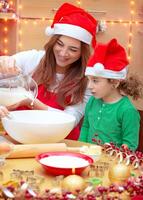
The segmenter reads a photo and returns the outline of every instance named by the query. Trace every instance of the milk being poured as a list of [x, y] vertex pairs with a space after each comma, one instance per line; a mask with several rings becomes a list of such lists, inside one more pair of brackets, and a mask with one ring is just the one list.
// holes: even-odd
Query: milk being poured
[[0, 104], [6, 106], [14, 105], [15, 104], [25, 99], [30, 98], [32, 101], [34, 98], [34, 96], [32, 92], [26, 90], [26, 89], [22, 87], [18, 87], [16, 88], [0, 88]]

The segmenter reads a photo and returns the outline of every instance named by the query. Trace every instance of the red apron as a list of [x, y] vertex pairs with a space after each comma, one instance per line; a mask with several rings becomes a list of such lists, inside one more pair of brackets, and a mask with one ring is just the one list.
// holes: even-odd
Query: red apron
[[[42, 102], [45, 104], [57, 109], [62, 110], [64, 110], [64, 108], [58, 104], [56, 100], [57, 98], [56, 99], [56, 94], [52, 92], [46, 91], [45, 93], [45, 87], [43, 85], [39, 85], [38, 90], [38, 94], [37, 98]], [[77, 140], [78, 140], [79, 135], [80, 133], [80, 129], [78, 124], [69, 134], [66, 138], [66, 139]], [[22, 106], [24, 107], [19, 107], [18, 110], [24, 110], [28, 108], [26, 107]]]

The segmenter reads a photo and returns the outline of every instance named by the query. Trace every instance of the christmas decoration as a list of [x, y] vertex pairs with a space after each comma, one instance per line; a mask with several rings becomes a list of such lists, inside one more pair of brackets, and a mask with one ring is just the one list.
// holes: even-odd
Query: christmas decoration
[[[138, 13], [141, 18], [143, 18], [143, 5], [140, 9], [139, 13]], [[143, 31], [141, 30], [137, 31], [142, 35], [143, 35]]]
[[126, 181], [131, 175], [131, 170], [130, 166], [125, 165], [127, 164], [121, 163], [117, 163], [113, 164], [109, 169], [109, 173], [108, 176], [112, 184], [113, 183], [118, 183], [120, 184], [125, 182], [123, 181]]
[[[102, 144], [101, 140], [100, 140], [93, 138], [92, 140], [95, 144], [100, 146], [102, 147], [102, 151], [106, 154], [110, 156], [112, 156], [118, 160], [119, 158], [119, 162], [123, 162], [127, 165], [133, 165], [131, 166], [135, 169], [137, 168], [141, 165], [143, 165], [143, 153], [139, 151], [134, 151], [130, 150], [127, 146], [123, 145], [120, 148], [118, 147], [113, 143], [112, 142], [108, 143]], [[95, 134], [96, 137], [99, 137], [97, 136], [99, 135]]]
[[97, 28], [96, 32], [98, 33], [99, 32], [105, 32], [107, 28], [107, 24], [105, 20], [100, 20], [99, 22], [98, 20]]
[[11, 7], [7, 0], [0, 0], [0, 12], [5, 12], [3, 13], [12, 12], [14, 13], [15, 12], [13, 8], [11, 8]]
[[0, 49], [0, 56], [4, 55], [4, 54]]
[[51, 189], [45, 189], [44, 191], [38, 190], [37, 191], [31, 187], [28, 183], [23, 181], [19, 182], [10, 181], [4, 185], [3, 184], [0, 188], [0, 198], [3, 199], [16, 199], [14, 200], [24, 199], [24, 200], [28, 199], [33, 200], [31, 199], [38, 200], [53, 200], [57, 199], [62, 200], [70, 200], [74, 199], [79, 200], [94, 200], [98, 199], [99, 200], [103, 199], [110, 200], [121, 200], [125, 199], [132, 200], [137, 200], [136, 195], [138, 198], [138, 196], [142, 197], [143, 193], [143, 176], [138, 176], [140, 177], [132, 177], [127, 180], [124, 184], [120, 185], [112, 184], [109, 186], [99, 186], [93, 187], [90, 182], [90, 184], [86, 188], [81, 190], [79, 188], [76, 193], [72, 193], [71, 191], [59, 188], [58, 189], [54, 188], [50, 190]]
[[117, 158], [115, 159], [120, 159], [120, 162], [124, 162], [126, 165], [130, 165], [129, 164], [135, 169], [139, 167], [141, 165], [143, 165], [143, 153], [138, 151], [135, 152], [123, 146], [120, 148], [116, 147], [113, 143], [105, 143], [103, 146], [103, 151], [111, 156], [113, 155], [113, 156]]

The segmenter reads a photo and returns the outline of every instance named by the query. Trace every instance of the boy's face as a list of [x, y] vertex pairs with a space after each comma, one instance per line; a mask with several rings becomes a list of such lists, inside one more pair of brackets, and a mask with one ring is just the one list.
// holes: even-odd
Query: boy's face
[[113, 89], [113, 84], [106, 78], [92, 76], [88, 76], [88, 88], [90, 89], [93, 96], [99, 99], [103, 99], [105, 101], [112, 95]]

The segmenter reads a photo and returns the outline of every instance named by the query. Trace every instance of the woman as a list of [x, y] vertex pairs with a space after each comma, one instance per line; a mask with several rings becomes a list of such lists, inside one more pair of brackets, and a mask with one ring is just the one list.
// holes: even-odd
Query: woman
[[[50, 107], [65, 111], [75, 116], [76, 120], [75, 128], [72, 132], [68, 137], [70, 139], [78, 139], [79, 133], [79, 128], [77, 125], [80, 121], [83, 116], [84, 112], [85, 105], [89, 98], [90, 94], [86, 89], [87, 82], [85, 76], [84, 78], [84, 73], [87, 60], [90, 54], [90, 44], [91, 42], [94, 46], [96, 42], [95, 38], [97, 22], [93, 17], [82, 9], [66, 3], [60, 7], [55, 16], [51, 27], [46, 29], [46, 33], [53, 35], [49, 41], [45, 46], [45, 51], [40, 51], [32, 50], [24, 52], [19, 53], [11, 57], [2, 58], [0, 64], [2, 73], [7, 69], [9, 73], [16, 73], [22, 70], [22, 73], [26, 74], [30, 74], [35, 79], [38, 84], [38, 96], [33, 105], [31, 106], [30, 100], [27, 100], [20, 103], [20, 106], [26, 106], [31, 109], [49, 109]], [[1, 115], [5, 114], [8, 111], [1, 107]], [[17, 106], [7, 108], [9, 109], [13, 109], [17, 107]]]

